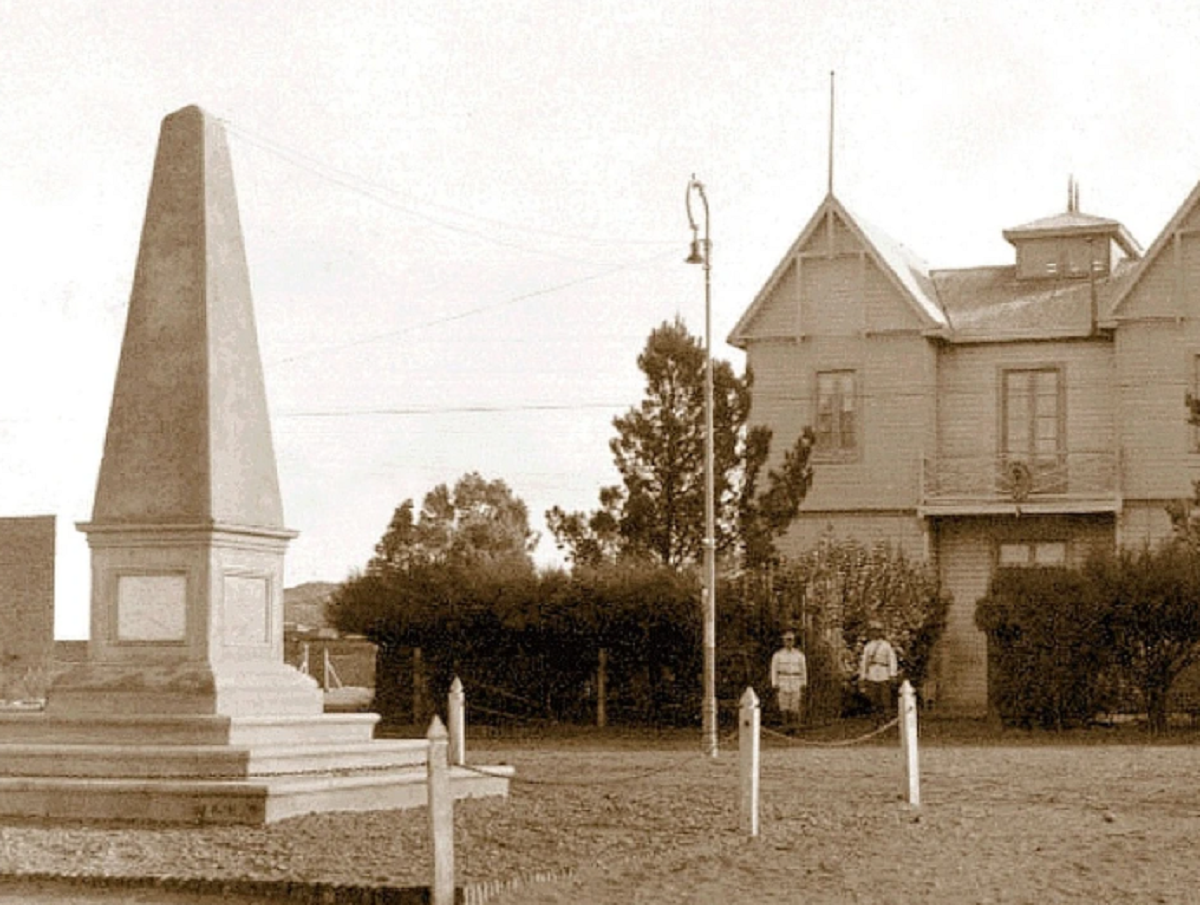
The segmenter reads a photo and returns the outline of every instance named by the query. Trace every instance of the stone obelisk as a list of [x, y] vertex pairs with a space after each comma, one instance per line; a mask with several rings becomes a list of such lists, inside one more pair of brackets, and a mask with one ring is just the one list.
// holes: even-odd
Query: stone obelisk
[[50, 712], [313, 714], [322, 712], [322, 696], [315, 682], [283, 663], [282, 605], [284, 549], [293, 534], [284, 525], [249, 283], [229, 154], [221, 124], [193, 106], [169, 115], [162, 124], [91, 521], [79, 526], [87, 534], [93, 562], [89, 663], [63, 678], [48, 701]]
[[[41, 713], [0, 713], [0, 815], [189, 822], [260, 823], [311, 811], [410, 807], [425, 804], [426, 740], [375, 740], [376, 713], [324, 714], [322, 693], [313, 679], [284, 664], [282, 644], [283, 556], [292, 533], [284, 525], [248, 276], [227, 145], [221, 124], [194, 106], [167, 116], [162, 124], [91, 521], [81, 524], [92, 553], [89, 657], [58, 675]], [[498, 767], [483, 774], [458, 767], [452, 778], [456, 795], [506, 795], [511, 768]]]

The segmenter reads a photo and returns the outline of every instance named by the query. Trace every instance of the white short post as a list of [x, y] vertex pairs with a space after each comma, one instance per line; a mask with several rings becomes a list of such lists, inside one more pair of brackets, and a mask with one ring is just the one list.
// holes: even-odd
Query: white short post
[[740, 784], [740, 808], [742, 829], [752, 837], [759, 836], [760, 747], [761, 712], [759, 699], [752, 688], [748, 686], [740, 700], [739, 717], [739, 762]]
[[465, 749], [465, 697], [462, 683], [459, 678], [455, 677], [452, 682], [448, 698], [449, 764], [459, 766], [466, 764]]
[[435, 715], [427, 734], [428, 745], [427, 778], [428, 806], [433, 854], [433, 873], [431, 889], [431, 905], [453, 905], [455, 896], [454, 869], [454, 837], [453, 796], [450, 784], [448, 756], [448, 733], [439, 717]]
[[906, 679], [902, 684], [899, 698], [900, 736], [904, 760], [905, 782], [905, 799], [909, 805], [916, 807], [920, 805], [920, 786], [918, 740], [917, 706], [915, 691]]

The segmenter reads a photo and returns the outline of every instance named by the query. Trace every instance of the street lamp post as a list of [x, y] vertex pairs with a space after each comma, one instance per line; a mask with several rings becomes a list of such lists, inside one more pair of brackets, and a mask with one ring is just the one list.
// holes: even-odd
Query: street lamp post
[[[703, 265], [705, 292], [705, 532], [703, 542], [703, 682], [702, 729], [704, 750], [711, 758], [718, 755], [717, 727], [718, 717], [715, 689], [715, 621], [716, 597], [714, 485], [713, 368], [711, 349], [711, 243], [709, 233], [709, 207], [704, 187], [693, 175], [688, 184], [685, 198], [689, 222], [693, 235], [687, 263]], [[692, 196], [697, 195], [703, 205], [704, 235], [702, 241], [698, 236], [699, 228], [692, 209]]]

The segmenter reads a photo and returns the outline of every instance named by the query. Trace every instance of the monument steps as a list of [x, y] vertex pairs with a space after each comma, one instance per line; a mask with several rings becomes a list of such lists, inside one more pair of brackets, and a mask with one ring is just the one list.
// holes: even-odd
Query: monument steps
[[235, 746], [353, 744], [371, 741], [379, 715], [367, 713], [234, 717], [219, 714], [147, 715], [110, 714], [91, 716], [57, 717], [47, 713], [0, 712], [0, 738], [11, 744], [141, 745], [152, 739], [155, 745], [231, 745]]
[[[144, 779], [105, 779], [90, 777], [0, 777], [0, 816], [66, 820], [209, 824], [263, 824], [313, 812], [401, 809], [422, 806], [427, 803], [426, 768], [422, 766], [347, 774], [332, 772], [282, 777], [218, 780], [150, 778]], [[451, 788], [456, 799], [506, 795], [512, 767], [487, 767], [487, 775], [462, 767], [450, 768]]]
[[0, 775], [12, 777], [95, 777], [100, 778], [229, 779], [337, 772], [341, 773], [425, 766], [426, 743], [418, 740], [395, 740], [352, 744], [280, 745], [252, 748], [220, 745], [200, 746], [53, 744], [0, 744]]

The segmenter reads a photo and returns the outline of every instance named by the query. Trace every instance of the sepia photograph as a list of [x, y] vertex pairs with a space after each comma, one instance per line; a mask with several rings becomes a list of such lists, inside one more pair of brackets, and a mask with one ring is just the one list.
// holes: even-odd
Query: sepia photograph
[[331, 0], [0, 0], [0, 386], [0, 905], [379, 903], [570, 905], [782, 903], [1185, 903], [1195, 900], [1200, 731], [1200, 8], [1183, 0], [1011, 0], [601, 1]]

